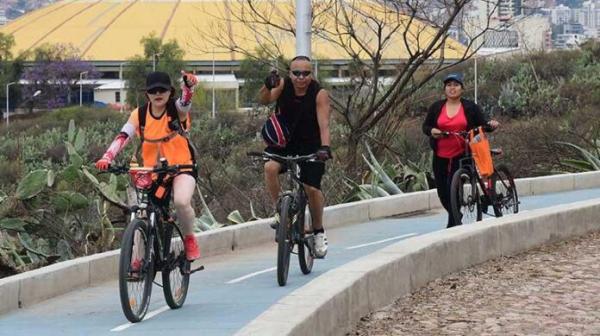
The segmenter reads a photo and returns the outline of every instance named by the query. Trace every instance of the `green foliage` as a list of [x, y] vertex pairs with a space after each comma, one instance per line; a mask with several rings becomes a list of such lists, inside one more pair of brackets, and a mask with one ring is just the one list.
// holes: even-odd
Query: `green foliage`
[[180, 77], [180, 71], [185, 69], [185, 63], [183, 60], [184, 52], [175, 40], [171, 40], [164, 43], [153, 31], [151, 34], [142, 38], [140, 42], [144, 49], [144, 56], [137, 55], [129, 59], [127, 64], [124, 67], [124, 78], [128, 83], [127, 97], [126, 100], [129, 105], [134, 106], [140, 106], [145, 100], [145, 78], [148, 73], [153, 70], [153, 64], [156, 60], [156, 71], [162, 71], [168, 73], [171, 77], [173, 86], [177, 88], [178, 86], [176, 82]]
[[582, 159], [562, 159], [561, 162], [563, 165], [570, 169], [575, 169], [575, 171], [585, 171], [600, 170], [600, 140], [593, 140], [594, 149], [589, 150], [575, 144], [566, 142], [556, 142], [562, 145], [570, 147], [576, 150]]
[[[51, 134], [58, 134], [57, 138], [64, 143], [68, 156], [64, 161], [56, 165], [55, 169], [33, 169], [20, 180], [13, 195], [1, 194], [0, 202], [0, 262], [14, 272], [20, 272], [48, 264], [60, 260], [66, 260], [76, 255], [82, 255], [104, 251], [115, 247], [115, 228], [108, 216], [109, 208], [100, 197], [95, 185], [86, 176], [85, 160], [78, 152], [87, 149], [86, 139], [90, 133], [76, 128], [72, 120], [67, 130], [62, 132], [54, 129]], [[113, 177], [106, 187], [110, 192], [117, 193], [117, 179]], [[37, 139], [47, 139], [38, 135]]]

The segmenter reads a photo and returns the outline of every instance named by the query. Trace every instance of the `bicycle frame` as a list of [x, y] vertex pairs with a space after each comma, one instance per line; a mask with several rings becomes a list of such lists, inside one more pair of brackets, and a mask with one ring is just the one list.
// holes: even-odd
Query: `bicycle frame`
[[465, 152], [465, 156], [459, 159], [459, 165], [458, 169], [462, 168], [468, 170], [471, 175], [475, 176], [476, 179], [482, 193], [488, 200], [490, 203], [488, 204], [494, 204], [494, 198], [493, 189], [491, 185], [491, 177], [486, 178], [485, 182], [477, 170], [474, 161], [470, 148], [469, 143], [468, 131], [464, 132], [448, 132], [448, 134], [453, 135], [459, 138], [464, 142]]

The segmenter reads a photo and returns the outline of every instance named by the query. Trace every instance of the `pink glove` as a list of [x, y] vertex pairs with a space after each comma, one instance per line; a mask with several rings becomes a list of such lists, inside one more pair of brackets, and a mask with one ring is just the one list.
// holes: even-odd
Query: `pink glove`
[[112, 161], [107, 158], [104, 158], [104, 157], [97, 161], [95, 165], [98, 170], [107, 171], [110, 166], [111, 162]]
[[190, 104], [193, 96], [194, 89], [198, 82], [196, 76], [190, 73], [186, 73], [183, 69], [181, 72], [182, 78], [182, 82], [181, 87], [182, 91], [181, 104], [185, 106]]

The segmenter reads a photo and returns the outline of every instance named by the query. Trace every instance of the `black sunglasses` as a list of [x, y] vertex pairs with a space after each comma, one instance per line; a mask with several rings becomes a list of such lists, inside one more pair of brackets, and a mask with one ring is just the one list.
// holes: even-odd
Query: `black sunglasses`
[[311, 71], [304, 71], [294, 70], [290, 72], [297, 77], [301, 77], [299, 76], [305, 77], [309, 76], [311, 73]]
[[157, 94], [161, 94], [166, 92], [170, 90], [160, 87], [155, 87], [157, 88], [153, 88], [146, 91], [149, 94], [153, 94], [151, 95]]

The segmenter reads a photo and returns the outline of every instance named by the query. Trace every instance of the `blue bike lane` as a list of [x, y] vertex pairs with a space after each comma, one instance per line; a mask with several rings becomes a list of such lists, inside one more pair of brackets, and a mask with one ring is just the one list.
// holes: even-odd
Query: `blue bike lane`
[[[78, 290], [24, 309], [0, 316], [0, 335], [178, 335], [184, 332], [203, 335], [232, 335], [280, 299], [323, 273], [403, 239], [443, 229], [446, 222], [446, 214], [439, 211], [412, 214], [407, 216], [387, 218], [328, 230], [329, 251], [325, 260], [316, 260], [311, 274], [303, 275], [293, 254], [287, 285], [283, 288], [277, 285], [275, 268], [276, 260], [276, 243], [249, 248], [201, 260], [207, 270], [192, 275], [189, 293], [185, 305], [180, 310], [171, 310], [166, 307], [161, 287], [153, 286], [152, 300], [146, 320], [136, 324], [128, 323], [121, 310], [119, 299], [117, 281], [111, 281], [94, 287]], [[521, 211], [547, 207], [600, 197], [600, 188], [534, 196], [521, 198]], [[486, 225], [482, 222], [471, 225]]]

